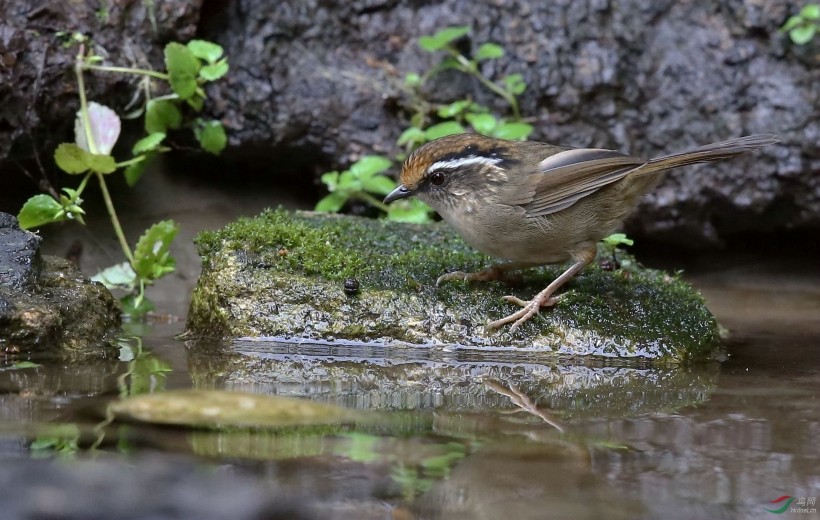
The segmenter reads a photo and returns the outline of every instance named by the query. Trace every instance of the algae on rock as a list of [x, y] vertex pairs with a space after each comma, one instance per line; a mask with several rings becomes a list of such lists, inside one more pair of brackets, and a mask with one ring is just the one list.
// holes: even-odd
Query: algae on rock
[[[594, 266], [587, 269], [565, 287], [556, 306], [543, 310], [512, 334], [508, 328], [489, 332], [484, 325], [515, 310], [501, 296], [512, 293], [528, 299], [561, 273], [558, 266], [522, 271], [522, 282], [512, 287], [500, 282], [435, 284], [436, 277], [449, 270], [473, 271], [496, 261], [470, 248], [444, 224], [416, 225], [336, 215], [268, 210], [257, 217], [241, 219], [216, 232], [201, 232], [196, 241], [203, 260], [203, 272], [194, 291], [187, 328], [194, 335], [216, 337], [280, 337], [298, 339], [371, 341], [380, 343], [480, 347], [514, 347], [550, 351], [563, 356], [587, 355], [674, 360], [708, 357], [717, 345], [717, 324], [698, 293], [678, 277], [654, 270], [634, 269], [612, 272]], [[353, 296], [345, 293], [345, 280], [356, 278], [360, 290]]]

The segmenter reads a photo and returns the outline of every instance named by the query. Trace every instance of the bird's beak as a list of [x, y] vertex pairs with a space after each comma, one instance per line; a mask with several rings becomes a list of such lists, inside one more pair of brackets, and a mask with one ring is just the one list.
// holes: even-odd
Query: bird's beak
[[412, 196], [415, 194], [415, 190], [412, 190], [403, 185], [400, 185], [386, 196], [383, 201], [383, 203], [388, 204], [394, 201]]

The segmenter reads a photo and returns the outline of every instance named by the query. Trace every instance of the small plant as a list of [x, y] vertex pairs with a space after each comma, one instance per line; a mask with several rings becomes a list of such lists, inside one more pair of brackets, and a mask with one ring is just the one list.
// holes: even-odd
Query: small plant
[[[412, 108], [411, 125], [398, 139], [397, 144], [405, 146], [407, 152], [418, 146], [436, 138], [467, 131], [467, 124], [477, 133], [505, 139], [524, 140], [532, 133], [533, 127], [522, 119], [517, 96], [523, 93], [527, 86], [521, 74], [511, 74], [496, 82], [481, 74], [479, 63], [503, 57], [505, 51], [500, 45], [493, 43], [484, 43], [478, 46], [472, 58], [467, 58], [454, 44], [471, 30], [468, 26], [446, 27], [431, 36], [424, 36], [419, 39], [420, 49], [432, 53], [443, 52], [447, 55], [438, 65], [424, 74], [410, 73], [405, 76], [404, 87], [410, 94]], [[420, 88], [433, 76], [447, 69], [453, 69], [474, 77], [486, 88], [503, 99], [510, 106], [512, 117], [502, 117], [492, 114], [488, 108], [469, 99], [463, 99], [441, 106], [432, 106], [423, 99]]]
[[[512, 74], [495, 83], [480, 72], [479, 62], [503, 57], [503, 47], [493, 43], [485, 43], [479, 46], [471, 59], [462, 54], [455, 46], [455, 42], [471, 30], [467, 26], [446, 28], [431, 36], [424, 36], [419, 39], [420, 48], [428, 52], [443, 52], [447, 54], [440, 64], [423, 74], [411, 73], [406, 75], [402, 87], [408, 93], [413, 114], [410, 119], [411, 125], [399, 137], [396, 143], [405, 150], [395, 159], [399, 161], [414, 149], [429, 141], [448, 135], [466, 132], [469, 125], [478, 133], [506, 139], [526, 139], [534, 129], [522, 119], [517, 97], [527, 88], [520, 74]], [[430, 208], [416, 199], [398, 201], [386, 207], [376, 195], [384, 196], [396, 187], [395, 182], [383, 174], [393, 163], [390, 159], [379, 156], [367, 156], [352, 165], [350, 169], [340, 173], [335, 171], [324, 174], [321, 179], [331, 193], [316, 204], [316, 211], [337, 212], [351, 199], [363, 201], [385, 212], [390, 220], [421, 222], [429, 220]], [[469, 99], [462, 99], [443, 105], [435, 105], [426, 101], [421, 94], [422, 87], [431, 77], [446, 69], [454, 69], [477, 78], [480, 83], [506, 101], [512, 112], [512, 117], [496, 116], [487, 108]]]
[[424, 222], [428, 220], [427, 213], [430, 209], [425, 205], [417, 200], [405, 201], [403, 205], [395, 203], [389, 206], [385, 205], [378, 196], [384, 197], [396, 187], [395, 181], [383, 174], [394, 164], [388, 159], [381, 156], [364, 156], [347, 170], [341, 172], [333, 171], [323, 174], [321, 180], [328, 187], [329, 194], [318, 202], [315, 209], [324, 212], [338, 212], [349, 200], [354, 199], [365, 202], [385, 212], [389, 219], [407, 222]]
[[[24, 204], [18, 216], [21, 227], [28, 229], [59, 221], [75, 220], [83, 224], [82, 194], [92, 177], [97, 180], [117, 238], [127, 261], [105, 269], [92, 278], [112, 289], [122, 289], [128, 293], [122, 300], [124, 313], [138, 317], [154, 308], [145, 297], [145, 287], [175, 270], [175, 262], [169, 252], [169, 246], [178, 231], [178, 225], [170, 220], [155, 223], [141, 236], [133, 250], [128, 244], [108, 190], [106, 176], [121, 169], [129, 186], [136, 184], [142, 175], [146, 165], [155, 155], [170, 150], [164, 144], [169, 131], [181, 128], [185, 121], [183, 110], [201, 111], [205, 99], [204, 84], [221, 78], [228, 70], [228, 63], [220, 46], [207, 41], [195, 40], [187, 44], [169, 43], [164, 49], [166, 72], [102, 65], [103, 58], [92, 51], [90, 43], [85, 36], [76, 33], [71, 35], [58, 35], [71, 44], [79, 44], [74, 66], [81, 105], [75, 120], [75, 142], [59, 144], [54, 156], [57, 166], [68, 175], [82, 176], [77, 189], [63, 188], [61, 194], [50, 188], [50, 194], [35, 195]], [[132, 158], [119, 162], [111, 154], [121, 131], [121, 119], [113, 110], [100, 104], [87, 101], [84, 80], [85, 71], [112, 72], [142, 76], [141, 89], [146, 102], [129, 116], [136, 117], [143, 115], [146, 135], [132, 147]], [[226, 146], [225, 130], [219, 122], [195, 118], [192, 123], [195, 136], [204, 151], [217, 154]], [[152, 79], [168, 83], [171, 93], [154, 97]]]
[[820, 4], [812, 3], [804, 6], [797, 15], [791, 16], [781, 28], [780, 32], [787, 32], [792, 42], [798, 45], [803, 45], [811, 41], [817, 32], [820, 25]]

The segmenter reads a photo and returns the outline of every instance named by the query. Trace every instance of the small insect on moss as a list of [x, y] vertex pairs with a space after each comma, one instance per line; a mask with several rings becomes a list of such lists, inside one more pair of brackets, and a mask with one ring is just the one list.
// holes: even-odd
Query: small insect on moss
[[351, 296], [358, 294], [360, 286], [360, 284], [358, 280], [354, 278], [349, 278], [344, 281], [344, 291], [346, 295]]

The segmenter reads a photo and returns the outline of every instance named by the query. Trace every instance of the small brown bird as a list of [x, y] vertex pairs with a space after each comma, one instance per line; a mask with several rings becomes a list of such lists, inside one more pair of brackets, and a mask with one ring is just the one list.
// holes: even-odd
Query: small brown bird
[[556, 303], [554, 293], [595, 259], [597, 242], [612, 233], [637, 205], [639, 198], [659, 181], [664, 170], [680, 166], [731, 158], [778, 142], [777, 135], [765, 134], [742, 137], [651, 160], [646, 160], [607, 149], [580, 149], [528, 141], [509, 141], [472, 134], [460, 134], [440, 138], [419, 148], [406, 159], [401, 172], [401, 184], [383, 200], [387, 203], [414, 195], [434, 208], [471, 246], [489, 255], [510, 261], [472, 273], [452, 272], [441, 275], [436, 284], [452, 279], [475, 280], [497, 280], [510, 271], [546, 264], [571, 262], [571, 266], [529, 302], [509, 295], [505, 299], [522, 307], [519, 311], [489, 324], [492, 329], [514, 321], [514, 330], [544, 307]]

